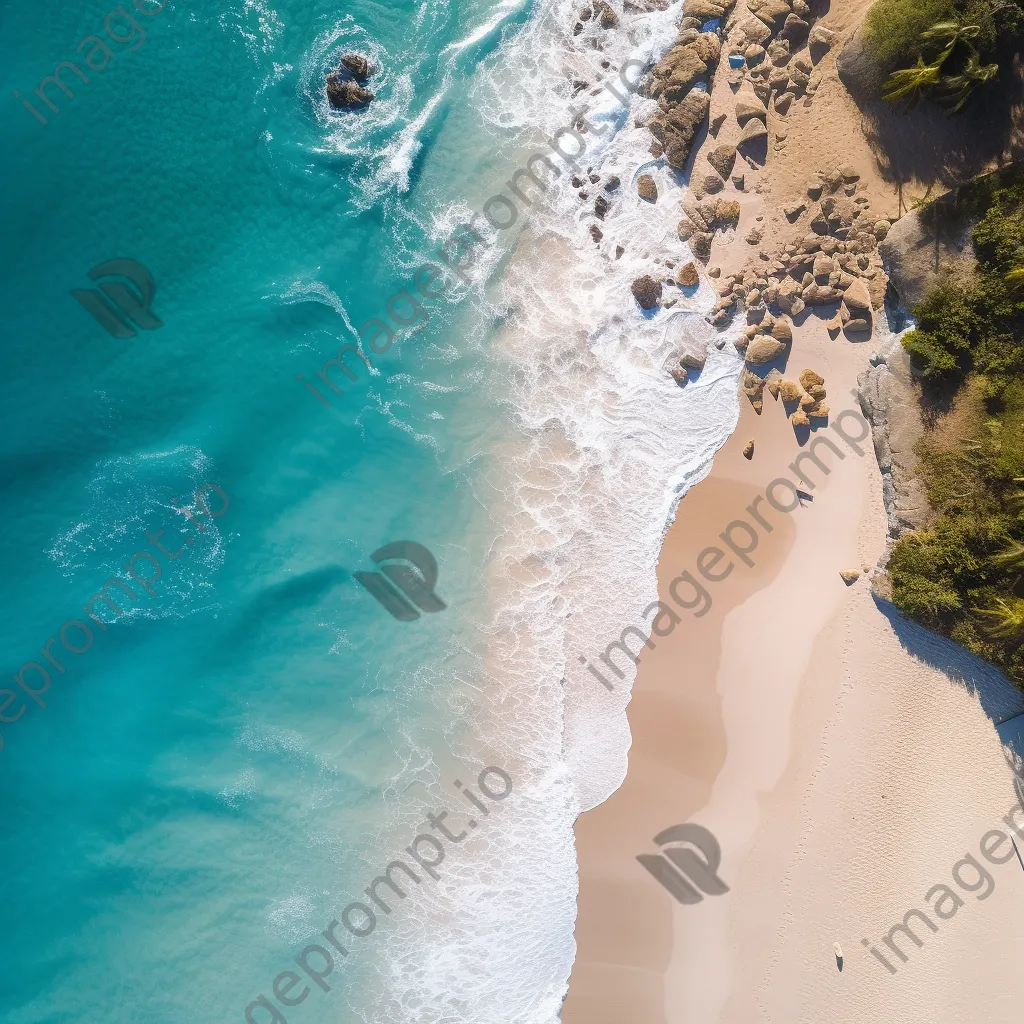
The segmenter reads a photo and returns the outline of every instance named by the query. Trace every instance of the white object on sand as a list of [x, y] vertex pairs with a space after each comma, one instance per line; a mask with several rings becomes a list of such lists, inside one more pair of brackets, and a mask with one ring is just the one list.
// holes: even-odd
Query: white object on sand
[[834, 942], [833, 947], [835, 954], [837, 958], [842, 959], [843, 955], [841, 948], [838, 942]]

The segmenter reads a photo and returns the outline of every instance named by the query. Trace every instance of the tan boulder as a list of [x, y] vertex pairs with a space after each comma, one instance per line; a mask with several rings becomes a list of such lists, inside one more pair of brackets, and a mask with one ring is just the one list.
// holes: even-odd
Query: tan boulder
[[691, 287], [699, 283], [699, 272], [695, 263], [691, 261], [683, 265], [676, 274], [676, 282], [683, 287]]
[[765, 335], [758, 335], [748, 346], [746, 354], [746, 362], [756, 365], [765, 364], [777, 358], [785, 352], [786, 346], [771, 336]]
[[734, 111], [737, 122], [743, 127], [751, 118], [760, 118], [763, 122], [767, 116], [767, 109], [758, 97], [752, 93], [744, 92], [737, 96]]
[[658, 192], [656, 184], [652, 176], [647, 174], [641, 174], [637, 181], [637, 191], [641, 199], [652, 203], [656, 202], [658, 196]]
[[856, 279], [844, 293], [843, 298], [847, 307], [854, 316], [863, 313], [869, 313], [871, 309], [871, 299], [867, 286], [860, 279]]
[[765, 385], [765, 380], [756, 374], [745, 369], [742, 381], [742, 390], [746, 396], [753, 399], [761, 396]]
[[790, 418], [793, 426], [809, 426], [810, 421], [806, 413], [802, 408], [795, 410]]
[[780, 393], [784, 402], [794, 402], [799, 400], [802, 395], [801, 387], [795, 382], [788, 380], [783, 380], [780, 387]]
[[710, 150], [707, 154], [707, 160], [718, 173], [722, 179], [727, 179], [732, 171], [736, 157], [736, 150], [735, 146], [723, 143]]
[[715, 212], [715, 223], [719, 226], [737, 225], [740, 215], [740, 205], [738, 201], [721, 198], [717, 201]]
[[815, 385], [824, 385], [824, 379], [814, 371], [810, 369], [804, 369], [799, 376], [799, 381], [804, 390]]
[[840, 575], [843, 581], [847, 586], [851, 586], [859, 579], [861, 574], [859, 570], [845, 570], [840, 572]]
[[747, 460], [751, 460], [753, 458], [754, 450], [754, 440], [749, 440], [743, 449], [742, 454]]

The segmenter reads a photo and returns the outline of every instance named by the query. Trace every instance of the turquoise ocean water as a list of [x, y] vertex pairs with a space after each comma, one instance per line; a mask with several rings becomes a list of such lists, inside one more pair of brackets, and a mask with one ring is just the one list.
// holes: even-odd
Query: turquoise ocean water
[[[215, 1024], [238, 1020], [284, 970], [419, 832], [427, 811], [475, 812], [455, 785], [496, 764], [513, 779], [513, 796], [497, 803], [432, 884], [427, 876], [363, 940], [347, 933], [348, 957], [296, 1007], [274, 1000], [287, 1021], [551, 1021], [571, 966], [574, 904], [573, 816], [614, 787], [625, 762], [624, 688], [613, 700], [582, 679], [576, 659], [650, 596], [658, 543], [678, 493], [701, 474], [734, 420], [736, 360], [719, 351], [685, 395], [655, 369], [682, 325], [652, 328], [625, 299], [628, 282], [592, 267], [586, 218], [569, 206], [518, 250], [495, 246], [467, 298], [438, 300], [406, 336], [322, 404], [302, 385], [386, 303], [452, 228], [505, 180], [531, 136], [564, 123], [574, 74], [568, 8], [486, 0], [231, 1], [216, 8], [174, 0], [112, 20], [111, 58], [84, 83], [65, 71], [74, 99], [50, 87], [57, 114], [32, 95], [60, 60], [82, 64], [113, 5], [5, 4], [3, 133], [4, 521], [0, 547], [6, 697], [1, 690], [0, 1019], [8, 1024]], [[399, 623], [352, 579], [379, 546], [416, 540], [437, 557], [444, 611]], [[138, 261], [153, 275], [159, 328], [114, 338], [69, 292], [97, 287], [88, 270], [117, 257]], [[328, 111], [322, 81], [347, 49], [366, 53], [380, 68], [371, 109], [354, 116]], [[102, 630], [82, 605], [128, 562], [154, 583]], [[648, 157], [624, 136], [632, 122], [617, 112], [602, 156], [626, 181]], [[679, 5], [637, 23], [617, 57], [670, 42]], [[11, 94], [16, 89], [48, 118], [45, 126]]]

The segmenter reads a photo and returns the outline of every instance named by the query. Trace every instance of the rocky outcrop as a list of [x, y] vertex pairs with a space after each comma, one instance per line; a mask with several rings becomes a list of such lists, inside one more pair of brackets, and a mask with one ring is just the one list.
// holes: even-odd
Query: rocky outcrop
[[340, 63], [352, 76], [357, 82], [364, 83], [376, 73], [376, 68], [367, 58], [359, 54], [345, 54], [341, 59]]
[[652, 134], [658, 142], [670, 166], [680, 170], [685, 167], [695, 138], [707, 115], [710, 105], [710, 98], [706, 92], [694, 89], [679, 103], [657, 113], [651, 121], [649, 127]]
[[[878, 247], [891, 281], [905, 306], [911, 308], [920, 302], [931, 288], [945, 277], [954, 276], [961, 280], [969, 279], [973, 274], [976, 264], [971, 237], [974, 224], [970, 218], [959, 218], [954, 215], [942, 216], [945, 211], [941, 205], [934, 210], [916, 211], [909, 213], [891, 225]], [[932, 206], [943, 203], [940, 198]]]
[[903, 348], [897, 348], [887, 358], [860, 375], [858, 381], [861, 408], [872, 426], [873, 444], [883, 483], [883, 497], [888, 523], [889, 548], [899, 537], [928, 525], [931, 515], [924, 485], [918, 473], [917, 445], [924, 431], [919, 409], [919, 389], [911, 374], [909, 358]]
[[690, 30], [681, 34], [679, 41], [653, 68], [647, 91], [650, 97], [667, 105], [681, 101], [697, 82], [702, 80], [717, 63], [720, 57], [721, 44], [715, 33], [700, 33]]
[[375, 99], [375, 94], [357, 83], [343, 78], [339, 74], [335, 73], [328, 76], [326, 85], [328, 101], [333, 109], [353, 110], [365, 108]]
[[365, 87], [365, 83], [376, 73], [376, 68], [363, 55], [350, 53], [342, 56], [338, 69], [327, 77], [326, 82], [327, 97], [330, 105], [333, 109], [352, 110], [365, 108], [374, 100], [375, 94]]
[[716, 32], [698, 32], [698, 27], [712, 19], [724, 19], [734, 0], [687, 0], [679, 33], [675, 44], [654, 67], [645, 82], [646, 93], [658, 102], [659, 109], [647, 124], [655, 140], [651, 151], [657, 156], [664, 155], [671, 167], [681, 170], [685, 168], [697, 133], [703, 125], [710, 107], [709, 92], [695, 86], [706, 83], [721, 58], [721, 40]]

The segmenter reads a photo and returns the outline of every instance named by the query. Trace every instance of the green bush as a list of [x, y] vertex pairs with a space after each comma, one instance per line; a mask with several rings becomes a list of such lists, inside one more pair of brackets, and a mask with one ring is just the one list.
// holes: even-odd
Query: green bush
[[888, 73], [897, 68], [911, 66], [923, 55], [921, 35], [934, 24], [957, 16], [953, 0], [877, 0], [868, 11], [865, 26], [865, 40], [872, 54], [884, 72]]

